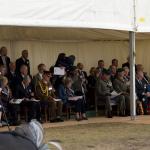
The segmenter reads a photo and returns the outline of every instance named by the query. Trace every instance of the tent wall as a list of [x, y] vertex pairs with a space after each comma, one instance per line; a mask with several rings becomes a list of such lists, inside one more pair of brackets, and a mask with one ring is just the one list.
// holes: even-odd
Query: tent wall
[[[97, 61], [100, 59], [104, 59], [107, 67], [111, 64], [111, 59], [116, 58], [120, 61], [119, 62], [120, 66], [123, 62], [125, 62], [128, 55], [128, 50], [129, 48], [128, 41], [109, 41], [87, 42], [56, 42], [24, 41], [0, 41], [0, 46], [5, 46], [9, 49], [8, 54], [11, 58], [13, 62], [14, 61], [21, 55], [21, 50], [26, 49], [28, 49], [31, 63], [31, 71], [34, 75], [37, 71], [37, 65], [40, 63], [45, 63], [47, 66], [47, 68], [54, 64], [57, 58], [58, 53], [63, 52], [64, 52], [68, 55], [73, 54], [76, 56], [76, 62], [82, 62], [85, 66], [86, 71], [89, 71], [90, 67], [97, 66]], [[150, 50], [149, 52], [150, 46], [150, 41], [148, 40], [144, 40], [142, 41], [138, 41], [137, 44], [137, 63], [141, 63], [144, 65], [145, 69], [150, 74], [150, 70], [149, 66], [150, 62], [149, 56]]]

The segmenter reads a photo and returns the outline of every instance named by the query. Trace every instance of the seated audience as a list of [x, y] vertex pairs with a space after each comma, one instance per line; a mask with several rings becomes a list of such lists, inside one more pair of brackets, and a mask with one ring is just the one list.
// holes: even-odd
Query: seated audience
[[112, 63], [110, 67], [112, 66], [116, 66], [114, 67], [118, 68], [118, 60], [116, 59], [112, 59]]
[[123, 66], [124, 74], [124, 80], [127, 82], [131, 81], [130, 80], [130, 71], [128, 67], [126, 65], [124, 68]]
[[144, 72], [144, 68], [142, 64], [137, 64], [136, 67], [136, 72], [138, 72], [142, 71], [144, 75], [144, 80], [148, 83], [150, 83], [150, 77], [146, 74], [148, 73]]
[[102, 75], [102, 79], [97, 80], [96, 89], [96, 95], [100, 101], [104, 101], [106, 106], [106, 110], [108, 118], [112, 118], [112, 111], [111, 100], [115, 101], [117, 103], [118, 107], [118, 111], [119, 115], [124, 116], [125, 114], [125, 97], [123, 95], [113, 96], [112, 93], [114, 90], [112, 84], [112, 82], [110, 80], [110, 72], [108, 70], [104, 69]]
[[16, 84], [20, 84], [23, 80], [24, 77], [28, 75], [28, 67], [26, 65], [22, 65], [20, 68], [20, 70], [18, 74], [16, 74], [16, 79], [15, 77], [16, 83]]
[[[15, 92], [15, 86], [14, 86], [16, 83], [16, 79], [15, 81], [16, 77], [16, 73], [15, 72], [16, 68], [16, 64], [14, 62], [10, 62], [9, 66], [10, 70], [9, 74], [8, 75], [9, 86], [12, 92], [12, 94], [16, 93]], [[15, 95], [11, 95], [13, 96]]]
[[36, 120], [41, 121], [40, 110], [40, 103], [34, 99], [35, 97], [33, 90], [33, 88], [31, 84], [31, 80], [30, 75], [29, 77], [28, 75], [24, 77], [22, 82], [19, 84], [18, 84], [16, 88], [15, 99], [25, 99], [21, 102], [21, 106], [20, 106], [21, 108], [25, 107], [28, 108], [28, 119], [29, 123], [32, 119], [38, 119]]
[[150, 91], [147, 89], [149, 88], [148, 84], [145, 80], [144, 77], [144, 73], [142, 71], [138, 71], [136, 75], [136, 94], [138, 99], [142, 102], [144, 109], [144, 114], [147, 114], [147, 104], [149, 103], [150, 95]]
[[54, 90], [50, 82], [50, 79], [51, 75], [49, 71], [44, 71], [43, 75], [43, 79], [41, 81], [40, 80], [36, 86], [35, 90], [37, 99], [39, 99], [41, 104], [41, 108], [44, 109], [45, 107], [47, 108], [50, 115], [49, 118], [50, 116], [50, 122], [57, 122], [64, 121], [61, 119], [62, 111], [62, 107], [63, 105], [62, 100], [58, 101], [55, 100], [55, 98], [57, 98], [54, 92]]
[[110, 70], [111, 76], [110, 79], [112, 83], [115, 79], [116, 77], [116, 75], [117, 70], [116, 66], [112, 66], [114, 65], [110, 66], [109, 70]]
[[35, 88], [37, 84], [37, 83], [42, 80], [44, 71], [46, 70], [46, 65], [41, 63], [41, 64], [38, 65], [38, 73], [34, 76], [33, 77], [32, 83]]
[[123, 93], [121, 94], [125, 97], [126, 107], [126, 114], [129, 115], [130, 115], [130, 87], [124, 79], [124, 70], [121, 68], [120, 67], [117, 71], [116, 79], [114, 80], [113, 84], [114, 90], [118, 92], [119, 93]]
[[0, 65], [0, 75], [2, 76], [6, 76], [6, 69], [4, 65]]
[[77, 121], [86, 120], [87, 120], [85, 108], [85, 102], [83, 98], [83, 96], [77, 96], [72, 88], [72, 83], [73, 83], [72, 79], [67, 77], [64, 81], [64, 83], [59, 86], [58, 91], [59, 99], [60, 97], [63, 101], [65, 105], [75, 105], [76, 119]]
[[16, 60], [16, 73], [19, 74], [20, 72], [21, 67], [22, 65], [26, 65], [28, 69], [28, 73], [30, 76], [30, 62], [28, 58], [28, 50], [23, 50], [22, 52], [22, 56]]
[[93, 66], [90, 70], [90, 76], [89, 74], [88, 79], [87, 92], [88, 90], [87, 97], [87, 101], [88, 107], [91, 107], [95, 105], [95, 91], [96, 81], [97, 81], [95, 73], [96, 73], [96, 68], [94, 67]]
[[1, 47], [0, 52], [0, 65], [3, 65], [5, 67], [6, 71], [6, 75], [8, 75], [10, 70], [9, 69], [10, 59], [7, 55], [7, 48], [5, 47]]

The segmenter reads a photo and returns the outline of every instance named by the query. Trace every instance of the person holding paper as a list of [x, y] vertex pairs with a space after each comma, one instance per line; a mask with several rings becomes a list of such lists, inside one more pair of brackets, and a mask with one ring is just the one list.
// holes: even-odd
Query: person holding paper
[[126, 114], [129, 115], [130, 115], [130, 85], [128, 85], [126, 80], [124, 78], [124, 69], [120, 68], [117, 70], [117, 73], [115, 81], [114, 79], [113, 86], [116, 92], [117, 91], [118, 93], [122, 93], [123, 96], [124, 94], [126, 105]]
[[66, 101], [66, 104], [75, 105], [76, 116], [76, 120], [79, 121], [83, 120], [87, 120], [85, 106], [85, 101], [83, 97], [84, 96], [76, 96], [73, 89], [72, 88], [72, 84], [73, 82], [71, 78], [66, 78], [64, 81], [64, 87], [63, 85], [64, 89], [62, 94], [61, 92], [61, 98], [65, 100], [63, 101]]
[[110, 80], [110, 74], [109, 70], [104, 69], [102, 73], [102, 78], [97, 80], [96, 87], [96, 95], [98, 98], [100, 100], [105, 102], [107, 115], [108, 118], [112, 118], [112, 110], [111, 101], [112, 99], [116, 102], [118, 106], [118, 110], [119, 114], [120, 115], [124, 116], [125, 114], [125, 98], [122, 94], [121, 96], [120, 94], [112, 98], [112, 94], [111, 94], [114, 90], [112, 84]]
[[61, 118], [62, 112], [62, 108], [63, 104], [61, 100], [54, 100], [57, 99], [55, 95], [54, 90], [50, 82], [50, 79], [51, 75], [50, 71], [44, 71], [43, 75], [43, 79], [37, 83], [35, 91], [37, 99], [41, 100], [40, 101], [41, 107], [42, 109], [46, 108], [47, 109], [49, 113], [48, 112], [50, 118], [50, 122], [61, 122], [64, 120]]
[[41, 117], [40, 113], [41, 115], [40, 108], [40, 103], [38, 101], [32, 100], [35, 96], [34, 95], [33, 88], [31, 84], [31, 79], [29, 75], [28, 75], [24, 77], [22, 82], [20, 83], [22, 84], [18, 84], [16, 88], [15, 100], [16, 99], [23, 99], [23, 100], [19, 106], [20, 108], [24, 107], [28, 108], [28, 121], [31, 121], [33, 119], [37, 119], [40, 123], [41, 121]]

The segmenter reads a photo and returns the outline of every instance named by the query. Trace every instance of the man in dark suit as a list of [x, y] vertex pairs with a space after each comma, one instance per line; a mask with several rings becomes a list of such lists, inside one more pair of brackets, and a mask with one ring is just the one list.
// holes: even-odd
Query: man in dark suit
[[15, 69], [16, 71], [16, 66], [15, 62], [10, 62], [9, 66], [10, 70], [9, 74], [7, 76], [9, 83], [8, 83], [10, 88], [12, 92], [12, 96], [14, 96], [15, 89], [16, 79], [15, 81], [16, 77]]
[[28, 75], [24, 77], [22, 82], [21, 83], [17, 85], [16, 89], [15, 98], [18, 99], [24, 99], [24, 100], [21, 104], [22, 107], [27, 107], [28, 109], [28, 121], [31, 121], [33, 119], [37, 119], [39, 122], [41, 118], [40, 117], [40, 103], [36, 101], [31, 100], [34, 98], [34, 94], [33, 89], [31, 84], [31, 80], [30, 75], [29, 77]]
[[7, 48], [5, 47], [1, 47], [0, 52], [0, 65], [3, 65], [5, 67], [6, 71], [6, 75], [8, 75], [10, 70], [9, 69], [10, 59], [7, 55]]
[[16, 72], [17, 74], [20, 73], [20, 69], [22, 65], [26, 65], [28, 68], [28, 73], [30, 76], [30, 62], [28, 58], [28, 50], [23, 50], [22, 52], [22, 56], [18, 59], [16, 61]]
[[148, 85], [146, 81], [144, 79], [144, 73], [142, 71], [138, 71], [136, 75], [136, 94], [138, 98], [142, 103], [144, 108], [144, 112], [146, 113], [146, 110], [148, 102], [150, 98], [150, 92], [147, 91], [147, 85]]

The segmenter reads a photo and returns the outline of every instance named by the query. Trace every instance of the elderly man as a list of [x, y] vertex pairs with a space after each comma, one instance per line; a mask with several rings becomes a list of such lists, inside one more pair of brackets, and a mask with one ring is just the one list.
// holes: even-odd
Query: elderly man
[[0, 65], [3, 65], [6, 69], [6, 75], [8, 75], [10, 70], [9, 69], [10, 59], [7, 55], [7, 48], [5, 47], [1, 47], [0, 52]]
[[107, 114], [108, 118], [112, 118], [112, 111], [111, 100], [115, 101], [117, 103], [118, 107], [118, 111], [121, 116], [124, 116], [125, 114], [125, 97], [123, 95], [117, 94], [115, 97], [112, 93], [114, 90], [112, 84], [110, 80], [110, 72], [108, 70], [104, 69], [102, 73], [102, 79], [100, 79], [97, 81], [96, 90], [96, 95], [99, 99], [100, 100], [105, 102]]
[[64, 120], [61, 119], [62, 111], [63, 102], [60, 100], [57, 101], [55, 98], [56, 98], [53, 87], [52, 87], [50, 83], [50, 79], [51, 75], [49, 71], [44, 71], [43, 75], [43, 79], [41, 81], [40, 80], [36, 86], [35, 90], [37, 99], [39, 99], [41, 104], [41, 108], [44, 109], [42, 108], [47, 108], [48, 111], [50, 116], [50, 122], [60, 122]]
[[126, 114], [128, 114], [129, 116], [130, 112], [130, 93], [129, 95], [130, 89], [130, 85], [127, 84], [126, 80], [124, 80], [124, 70], [121, 68], [120, 67], [117, 71], [117, 76], [113, 83], [113, 86], [116, 92], [117, 90], [118, 93], [122, 93], [124, 95], [126, 104]]
[[20, 69], [22, 65], [26, 65], [28, 69], [28, 73], [30, 76], [30, 62], [28, 58], [28, 50], [23, 50], [22, 52], [22, 56], [16, 60], [16, 73], [20, 73]]

